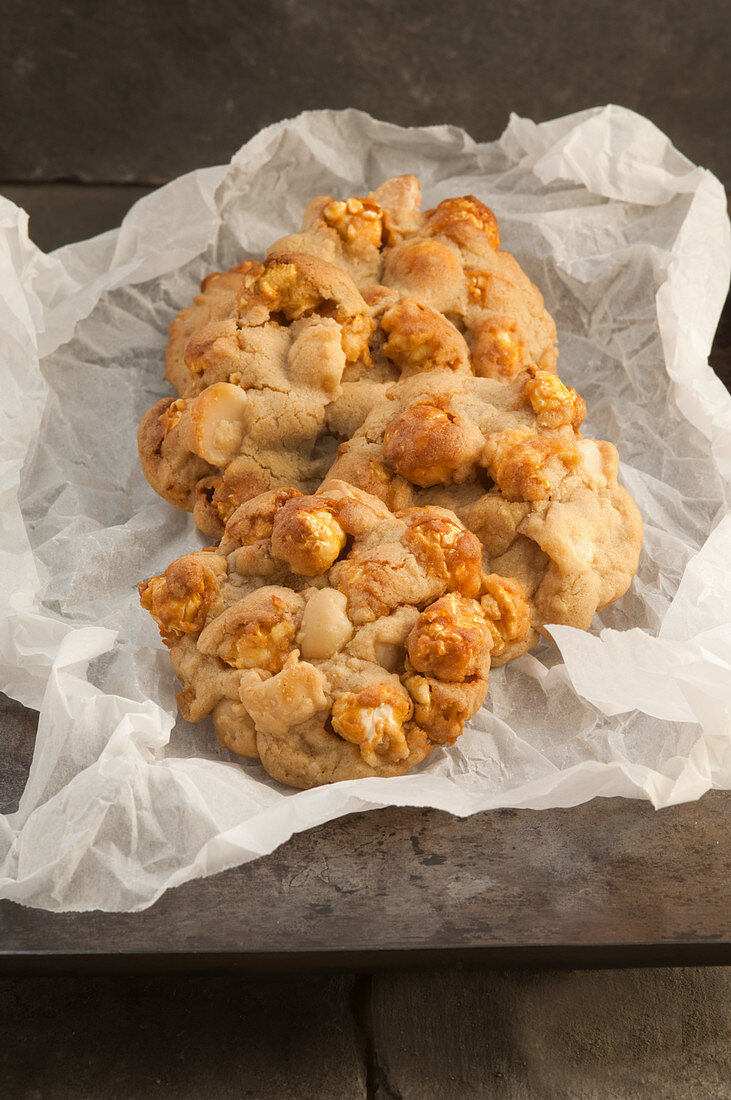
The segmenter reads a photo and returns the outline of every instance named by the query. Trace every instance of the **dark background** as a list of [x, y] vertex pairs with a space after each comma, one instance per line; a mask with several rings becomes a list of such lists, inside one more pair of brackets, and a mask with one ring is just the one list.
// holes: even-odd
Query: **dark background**
[[[56, 919], [0, 902], [0, 950], [17, 949], [20, 973], [0, 977], [0, 1093], [14, 1097], [221, 1097], [458, 1099], [475, 1096], [556, 1100], [651, 1097], [715, 1100], [729, 1095], [729, 972], [718, 967], [643, 969], [643, 943], [662, 943], [665, 961], [687, 961], [695, 947], [726, 941], [728, 795], [713, 791], [697, 804], [653, 813], [646, 804], [615, 799], [550, 813], [497, 812], [461, 822], [424, 811], [394, 810], [338, 821], [292, 841], [266, 860], [174, 891], [141, 917]], [[538, 121], [613, 101], [650, 117], [686, 155], [731, 184], [729, 0], [558, 0], [554, 3], [381, 0], [234, 2], [76, 0], [70, 3], [6, 0], [0, 12], [0, 191], [29, 210], [31, 235], [45, 250], [113, 227], [137, 197], [182, 172], [225, 161], [262, 126], [308, 108], [353, 106], [399, 124], [456, 123], [478, 140], [497, 139], [513, 111]], [[385, 938], [418, 937], [425, 912], [424, 934], [457, 943], [469, 911], [473, 935], [489, 941], [491, 914], [503, 943], [525, 944], [532, 928], [535, 946], [511, 953], [524, 966], [540, 965], [549, 927], [555, 944], [569, 926], [571, 943], [589, 942], [583, 930], [603, 928], [606, 942], [629, 915], [636, 947], [623, 955], [640, 970], [486, 970], [488, 954], [450, 966], [268, 977], [224, 972], [205, 974], [33, 975], [22, 945], [99, 947], [101, 930], [121, 953], [130, 937], [180, 950], [225, 927], [246, 948], [246, 910], [266, 896], [272, 910], [257, 912], [257, 928], [279, 927], [278, 891], [316, 852], [338, 871], [315, 879], [318, 895], [300, 897], [304, 923], [347, 928], [356, 911], [348, 900], [348, 844], [357, 848], [362, 876], [378, 862]], [[0, 800], [9, 810], [20, 792], [33, 743], [34, 716], [11, 703], [0, 706], [0, 726], [11, 747], [0, 759]], [[712, 362], [728, 380], [731, 361], [728, 320], [718, 334]], [[413, 907], [399, 908], [400, 882], [411, 878]], [[469, 895], [475, 881], [493, 882], [492, 894]], [[582, 958], [601, 966], [608, 956], [590, 950]], [[461, 917], [454, 881], [467, 888]], [[140, 955], [126, 969], [149, 970]]]
[[[729, 0], [557, 0], [540, 4], [529, 0], [424, 0], [258, 1], [122, 0], [108, 4], [93, 0], [4, 0], [0, 38], [0, 85], [3, 108], [0, 187], [30, 211], [34, 237], [45, 248], [117, 224], [117, 214], [148, 188], [200, 166], [223, 163], [261, 127], [309, 108], [353, 106], [402, 125], [450, 123], [464, 127], [476, 140], [496, 140], [513, 112], [540, 121], [612, 101], [643, 113], [664, 130], [683, 153], [731, 185], [731, 61]], [[86, 184], [84, 222], [79, 221], [76, 194], [67, 184]], [[43, 185], [54, 181], [53, 206]]]

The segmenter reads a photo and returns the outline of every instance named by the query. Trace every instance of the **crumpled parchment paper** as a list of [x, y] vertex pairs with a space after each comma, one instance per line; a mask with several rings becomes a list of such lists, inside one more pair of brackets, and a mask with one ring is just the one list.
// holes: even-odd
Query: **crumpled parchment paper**
[[[140, 910], [176, 884], [267, 854], [294, 833], [353, 811], [393, 804], [431, 806], [462, 816], [491, 807], [567, 807], [603, 794], [647, 798], [657, 807], [692, 799], [731, 781], [731, 399], [706, 362], [728, 283], [730, 248], [724, 189], [712, 175], [688, 162], [650, 122], [613, 105], [538, 125], [514, 115], [499, 142], [479, 145], [455, 127], [402, 129], [355, 111], [316, 111], [268, 128], [240, 150], [229, 165], [191, 173], [136, 203], [119, 229], [45, 255], [27, 239], [27, 216], [7, 200], [0, 200], [0, 418], [0, 689], [41, 712], [31, 773], [18, 812], [0, 819], [0, 896], [50, 910]], [[644, 513], [645, 542], [638, 574], [627, 597], [596, 618], [590, 634], [561, 626], [531, 654], [491, 674], [488, 702], [461, 739], [403, 778], [359, 780], [302, 793], [281, 788], [258, 767], [218, 750], [211, 726], [176, 722], [174, 675], [154, 625], [138, 604], [136, 584], [202, 543], [189, 515], [174, 511], [151, 491], [140, 473], [134, 436], [143, 411], [168, 391], [161, 366], [168, 324], [210, 270], [230, 266], [298, 227], [306, 201], [317, 193], [356, 194], [406, 170], [423, 180], [426, 207], [450, 195], [472, 192], [496, 211], [504, 241], [542, 290], [559, 328], [561, 376], [588, 400], [586, 433], [615, 442], [622, 458], [621, 477]]]

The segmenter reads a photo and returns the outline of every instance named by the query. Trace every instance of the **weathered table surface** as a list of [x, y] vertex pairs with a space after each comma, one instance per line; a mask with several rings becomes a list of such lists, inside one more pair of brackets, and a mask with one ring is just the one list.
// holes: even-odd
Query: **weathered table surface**
[[[142, 914], [52, 914], [0, 902], [0, 964], [6, 969], [58, 966], [137, 964], [146, 968], [178, 966], [285, 968], [300, 966], [370, 966], [477, 959], [493, 965], [562, 966], [705, 963], [730, 961], [728, 815], [731, 793], [714, 791], [697, 802], [654, 812], [648, 803], [614, 798], [559, 811], [492, 811], [461, 820], [432, 810], [390, 809], [351, 816], [297, 836], [269, 856], [234, 870], [179, 887]], [[5, 193], [31, 210], [31, 230], [42, 243], [58, 243], [59, 210], [65, 210], [64, 230], [67, 240], [116, 224], [127, 206], [145, 189], [63, 187], [5, 187]], [[20, 794], [32, 751], [35, 715], [6, 699], [0, 712], [0, 726], [7, 747], [0, 758], [0, 790], [7, 811]], [[727, 309], [716, 338], [712, 362], [727, 384], [731, 379], [731, 318]]]

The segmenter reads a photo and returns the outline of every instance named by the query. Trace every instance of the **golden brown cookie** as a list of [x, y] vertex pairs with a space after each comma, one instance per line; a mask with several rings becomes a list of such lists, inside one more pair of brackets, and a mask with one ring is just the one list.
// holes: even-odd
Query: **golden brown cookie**
[[281, 251], [302, 252], [320, 257], [348, 271], [361, 289], [381, 282], [384, 250], [418, 229], [424, 217], [420, 214], [421, 188], [419, 181], [413, 175], [404, 175], [386, 181], [364, 198], [355, 196], [340, 201], [326, 194], [312, 199], [305, 211], [300, 232], [282, 237], [270, 247], [269, 254]]
[[476, 375], [510, 380], [532, 365], [548, 371], [556, 370], [556, 327], [544, 304], [542, 296], [510, 253], [501, 249], [498, 226], [494, 213], [473, 195], [445, 199], [434, 209], [420, 212], [421, 188], [414, 176], [403, 176], [388, 180], [364, 198], [352, 198], [340, 201], [324, 195], [312, 200], [305, 213], [301, 232], [278, 240], [271, 250], [303, 251], [326, 259], [348, 271], [361, 289], [377, 282], [414, 298], [449, 318], [466, 335]]
[[[582, 398], [553, 374], [535, 369], [510, 383], [433, 371], [395, 384], [350, 441], [342, 445], [329, 477], [348, 481], [380, 498], [393, 509], [429, 506], [451, 507], [466, 527], [481, 539], [485, 569], [518, 579], [531, 605], [532, 628], [521, 644], [527, 649], [545, 624], [563, 623], [587, 629], [595, 612], [623, 595], [636, 571], [642, 536], [641, 516], [626, 490], [617, 484], [618, 454], [610, 443], [584, 438], [579, 429], [585, 410]], [[493, 664], [517, 655], [515, 645], [502, 655], [495, 654]]]
[[[464, 339], [444, 317], [396, 291], [376, 288], [363, 297], [347, 274], [320, 258], [282, 252], [261, 264], [242, 265], [237, 274], [238, 290], [233, 294], [233, 272], [217, 276], [208, 284], [202, 300], [175, 333], [176, 356], [182, 345], [182, 333], [188, 336], [181, 365], [168, 357], [168, 372], [182, 388], [185, 371], [188, 383], [181, 397], [160, 400], [144, 417], [137, 437], [142, 468], [152, 487], [176, 507], [194, 512], [197, 525], [206, 533], [217, 538], [238, 504], [270, 488], [292, 484], [305, 492], [317, 488], [334, 460], [338, 443], [350, 437], [395, 380], [436, 366], [455, 372], [470, 372], [469, 355]], [[192, 329], [193, 324], [223, 302], [227, 295], [231, 316], [214, 319]]]
[[227, 271], [210, 273], [201, 283], [200, 293], [195, 297], [191, 306], [185, 308], [174, 318], [169, 327], [169, 337], [166, 352], [166, 378], [181, 395], [190, 386], [190, 376], [185, 361], [185, 350], [194, 332], [211, 322], [235, 316], [239, 299], [242, 292], [244, 276], [262, 267], [255, 261], [245, 261]]
[[184, 717], [195, 722], [210, 714], [220, 743], [239, 755], [257, 758], [276, 780], [300, 788], [360, 777], [401, 775], [428, 756], [435, 744], [452, 744], [485, 698], [491, 656], [521, 645], [529, 626], [528, 608], [516, 582], [483, 573], [480, 544], [447, 509], [433, 507], [392, 514], [381, 501], [343, 482], [332, 481], [325, 491], [308, 497], [291, 488], [270, 491], [243, 503], [229, 519], [220, 547], [183, 556], [161, 574], [139, 585], [141, 602], [157, 622], [182, 686], [177, 698]]

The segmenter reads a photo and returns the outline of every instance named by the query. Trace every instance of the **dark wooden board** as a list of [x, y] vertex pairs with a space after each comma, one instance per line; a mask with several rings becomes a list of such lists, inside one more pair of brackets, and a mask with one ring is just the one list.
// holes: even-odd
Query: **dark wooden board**
[[5, 0], [0, 48], [0, 98], [4, 104], [0, 181], [59, 180], [158, 182], [203, 165], [221, 163], [263, 126], [311, 107], [355, 107], [401, 125], [449, 123], [462, 126], [478, 141], [498, 138], [513, 111], [538, 122], [604, 103], [617, 103], [643, 113], [665, 131], [681, 151], [731, 185], [729, 17], [727, 0], [704, 0], [690, 8], [680, 0], [594, 2], [559, 0], [546, 4], [499, 0], [342, 0], [338, 3], [273, 0], [259, 4], [222, 0], [185, 4], [177, 0], [127, 0], [119, 5], [80, 0], [61, 5], [50, 0]]
[[478, 959], [498, 965], [635, 965], [657, 963], [715, 963], [730, 961], [728, 817], [731, 793], [710, 791], [701, 801], [658, 811], [636, 800], [601, 799], [570, 809], [537, 812], [504, 810], [478, 814], [463, 820], [429, 809], [393, 808], [353, 815], [295, 836], [268, 857], [167, 892], [153, 907], [139, 914], [53, 914], [0, 902], [0, 963], [6, 967], [94, 965], [153, 968], [174, 966], [268, 968], [300, 966], [370, 966]]

